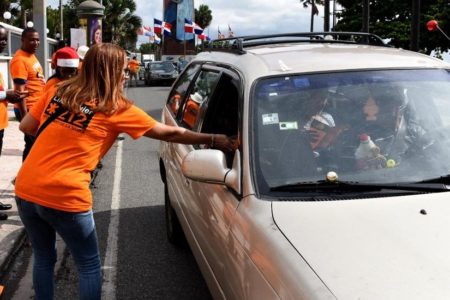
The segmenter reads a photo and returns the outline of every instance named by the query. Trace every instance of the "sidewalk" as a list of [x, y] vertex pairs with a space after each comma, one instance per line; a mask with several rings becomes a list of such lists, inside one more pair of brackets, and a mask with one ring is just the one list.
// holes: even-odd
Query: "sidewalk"
[[0, 202], [5, 203], [13, 204], [12, 210], [0, 211], [8, 214], [8, 219], [4, 221], [0, 221], [0, 278], [2, 278], [12, 256], [23, 241], [24, 233], [23, 226], [18, 215], [14, 197], [14, 187], [11, 182], [15, 176], [21, 165], [22, 161], [22, 151], [24, 146], [23, 133], [18, 129], [19, 123], [15, 120], [12, 105], [8, 105], [9, 120], [9, 124], [5, 131], [2, 154], [0, 157]]

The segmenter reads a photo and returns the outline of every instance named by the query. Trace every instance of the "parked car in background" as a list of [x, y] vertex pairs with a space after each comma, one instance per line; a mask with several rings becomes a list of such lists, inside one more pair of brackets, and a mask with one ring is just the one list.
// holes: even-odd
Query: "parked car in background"
[[161, 142], [159, 154], [161, 177], [164, 184], [166, 227], [169, 241], [178, 246], [186, 238], [214, 299], [450, 299], [450, 105], [450, 64], [425, 55], [384, 46], [380, 38], [373, 35], [333, 32], [259, 36], [214, 41], [212, 47], [201, 53], [186, 67], [172, 87], [162, 114], [162, 122], [200, 132], [225, 134], [236, 139], [237, 150], [225, 153], [214, 149], [214, 140], [208, 145], [189, 145]]
[[163, 84], [170, 84], [174, 82], [178, 75], [178, 72], [171, 61], [156, 61], [154, 62], [149, 62], [145, 68], [145, 72], [144, 79], [146, 85]]

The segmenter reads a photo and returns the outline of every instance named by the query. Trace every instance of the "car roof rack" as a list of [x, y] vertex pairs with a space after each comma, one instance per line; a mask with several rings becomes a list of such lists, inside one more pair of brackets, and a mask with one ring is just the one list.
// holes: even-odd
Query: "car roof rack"
[[380, 46], [387, 46], [379, 36], [370, 33], [356, 32], [304, 32], [302, 33], [289, 33], [281, 34], [259, 35], [236, 37], [213, 40], [207, 43], [204, 48], [205, 51], [218, 51], [239, 54], [245, 54], [246, 52], [245, 48], [250, 47], [274, 44], [299, 43], [335, 43], [356, 44], [360, 44]]

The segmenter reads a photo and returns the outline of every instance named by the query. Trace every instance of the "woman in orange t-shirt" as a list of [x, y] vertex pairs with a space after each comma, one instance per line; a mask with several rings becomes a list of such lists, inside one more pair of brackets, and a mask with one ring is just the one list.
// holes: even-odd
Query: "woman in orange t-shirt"
[[90, 173], [113, 144], [120, 133], [125, 132], [135, 139], [144, 136], [166, 141], [188, 144], [208, 144], [214, 141], [217, 148], [224, 150], [234, 149], [232, 140], [225, 135], [200, 133], [160, 123], [153, 119], [124, 96], [123, 89], [126, 80], [125, 71], [127, 67], [125, 51], [117, 45], [104, 43], [93, 45], [85, 56], [83, 67], [78, 75], [60, 83], [57, 89], [53, 88], [35, 104], [20, 124], [20, 129], [27, 134], [36, 134], [40, 123], [42, 125], [33, 148], [18, 173], [15, 186], [16, 198], [19, 214], [31, 241], [34, 257], [33, 284], [38, 299], [53, 299], [53, 271], [56, 260], [55, 241], [55, 231], [61, 236], [70, 250], [79, 271], [80, 289], [80, 299], [101, 299], [101, 277], [99, 252], [95, 227], [92, 212], [92, 197], [89, 187]]

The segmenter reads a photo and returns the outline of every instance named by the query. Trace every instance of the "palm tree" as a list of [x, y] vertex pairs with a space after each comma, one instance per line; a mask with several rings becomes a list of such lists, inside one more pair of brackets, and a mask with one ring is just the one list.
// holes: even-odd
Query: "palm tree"
[[137, 40], [137, 36], [136, 32], [142, 25], [142, 19], [138, 16], [133, 14], [136, 10], [136, 4], [134, 0], [107, 0], [102, 3], [105, 7], [105, 16], [108, 16], [103, 21], [103, 40], [118, 44], [125, 48], [133, 48]]
[[313, 32], [314, 30], [314, 15], [318, 15], [319, 13], [318, 9], [316, 5], [317, 4], [323, 4], [323, 0], [299, 0], [299, 2], [303, 4], [304, 8], [306, 8], [309, 6], [311, 6], [311, 18], [310, 31]]
[[200, 5], [198, 11], [196, 8], [195, 11], [195, 21], [200, 27], [204, 29], [210, 25], [213, 18], [212, 16], [212, 12], [207, 5], [202, 4], [203, 5]]

